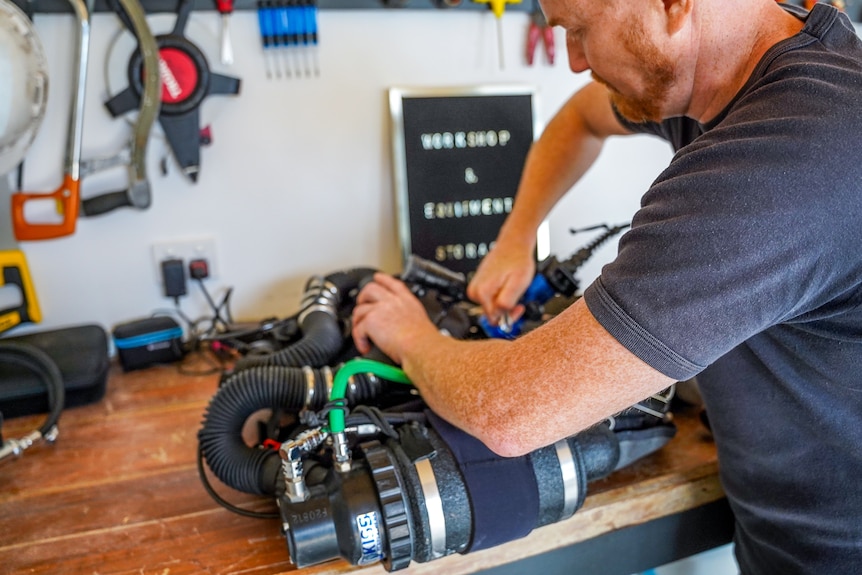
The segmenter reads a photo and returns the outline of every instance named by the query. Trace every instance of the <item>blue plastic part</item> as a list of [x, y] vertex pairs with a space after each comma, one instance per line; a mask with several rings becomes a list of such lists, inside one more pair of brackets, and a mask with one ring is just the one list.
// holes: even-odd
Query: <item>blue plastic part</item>
[[130, 349], [149, 345], [178, 338], [182, 338], [183, 333], [181, 327], [168, 329], [140, 335], [127, 338], [115, 339], [115, 344], [118, 349]]
[[[520, 303], [525, 304], [533, 303], [544, 304], [557, 294], [543, 275], [536, 275], [522, 298]], [[512, 324], [511, 328], [507, 331], [503, 329], [498, 325], [492, 325], [485, 315], [479, 318], [480, 326], [488, 337], [500, 339], [513, 339], [522, 333], [523, 328], [524, 319], [520, 318]]]

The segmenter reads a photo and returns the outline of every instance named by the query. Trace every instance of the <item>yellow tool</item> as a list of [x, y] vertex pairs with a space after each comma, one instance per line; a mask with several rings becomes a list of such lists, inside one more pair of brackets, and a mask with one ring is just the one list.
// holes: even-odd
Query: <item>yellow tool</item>
[[505, 11], [505, 4], [517, 4], [521, 2], [521, 0], [473, 0], [474, 2], [488, 4], [496, 18], [497, 24], [498, 53], [500, 68], [504, 69], [504, 54], [503, 45], [502, 22], [502, 17]]
[[18, 247], [11, 223], [11, 191], [7, 174], [0, 174], [0, 334], [23, 322], [41, 322], [41, 314], [25, 257]]

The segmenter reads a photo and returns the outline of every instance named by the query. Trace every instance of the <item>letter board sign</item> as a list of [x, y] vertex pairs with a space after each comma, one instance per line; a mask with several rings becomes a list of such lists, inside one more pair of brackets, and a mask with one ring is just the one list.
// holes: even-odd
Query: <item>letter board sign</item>
[[528, 86], [480, 86], [468, 88], [392, 88], [389, 93], [392, 122], [393, 165], [398, 214], [399, 237], [404, 261], [412, 253], [469, 276], [491, 247], [504, 220], [512, 208], [527, 153], [538, 130], [534, 112], [535, 89]]

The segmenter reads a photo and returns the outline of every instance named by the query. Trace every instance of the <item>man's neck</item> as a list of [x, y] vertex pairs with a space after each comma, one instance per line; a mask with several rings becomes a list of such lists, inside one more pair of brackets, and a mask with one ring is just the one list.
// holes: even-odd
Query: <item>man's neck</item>
[[773, 0], [728, 0], [720, 1], [706, 0], [700, 4], [705, 6], [701, 14], [700, 43], [691, 99], [687, 115], [703, 123], [707, 123], [721, 113], [743, 87], [766, 52], [777, 43], [794, 35], [800, 31], [804, 23], [783, 9]]

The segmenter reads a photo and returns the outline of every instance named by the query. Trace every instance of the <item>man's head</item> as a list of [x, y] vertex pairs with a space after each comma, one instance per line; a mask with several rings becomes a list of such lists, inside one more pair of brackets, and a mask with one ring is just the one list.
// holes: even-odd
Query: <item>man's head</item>
[[562, 26], [566, 31], [566, 40], [570, 67], [575, 72], [591, 70], [593, 78], [607, 87], [614, 103], [622, 115], [634, 121], [659, 120], [674, 113], [672, 100], [679, 97], [671, 92], [677, 84], [686, 63], [679, 58], [680, 39], [673, 37], [685, 27], [691, 12], [692, 0], [539, 0], [550, 24]]
[[659, 121], [663, 118], [662, 105], [667, 102], [668, 95], [676, 77], [674, 62], [659, 50], [647, 35], [639, 21], [623, 32], [620, 38], [620, 43], [623, 48], [640, 59], [643, 76], [641, 89], [636, 93], [626, 94], [616, 88], [612, 82], [605, 79], [593, 69], [591, 73], [592, 78], [607, 87], [613, 103], [622, 116], [634, 122]]
[[591, 70], [594, 78], [607, 87], [612, 99], [621, 113], [634, 121], [656, 120], [685, 115], [705, 123], [718, 115], [742, 87], [766, 51], [778, 42], [798, 33], [804, 23], [773, 0], [539, 0], [549, 23], [565, 29], [570, 68], [575, 72]]

